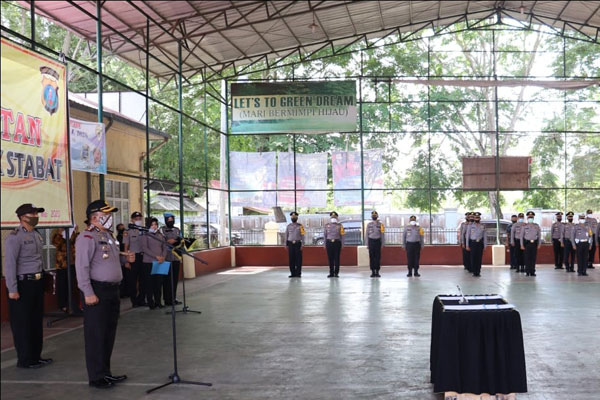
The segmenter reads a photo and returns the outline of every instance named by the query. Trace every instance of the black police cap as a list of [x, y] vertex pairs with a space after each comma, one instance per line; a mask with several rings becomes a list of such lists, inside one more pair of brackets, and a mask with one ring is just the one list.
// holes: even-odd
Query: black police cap
[[300, 215], [296, 212], [294, 211], [290, 213], [290, 216], [296, 216]]
[[18, 217], [30, 213], [35, 213], [43, 212], [46, 210], [44, 208], [36, 207], [30, 203], [25, 203], [18, 207], [15, 211]]
[[338, 213], [336, 211], [332, 211], [331, 213], [330, 211], [330, 217], [334, 217], [332, 216], [338, 217]]
[[569, 217], [575, 216], [574, 215], [574, 213], [572, 211], [568, 211], [570, 212], [567, 212], [566, 216]]
[[520, 217], [524, 217], [525, 216], [524, 213], [519, 213], [518, 216]]
[[519, 217], [515, 214], [514, 214], [510, 217], [513, 218], [517, 218]]
[[531, 216], [535, 216], [535, 212], [531, 211], [528, 211], [526, 215], [527, 215], [527, 217]]
[[558, 212], [554, 215], [558, 216], [562, 216], [564, 214], [562, 212]]
[[472, 214], [476, 217], [481, 217], [481, 213], [479, 212], [475, 212]]
[[92, 214], [96, 212], [103, 212], [107, 213], [116, 212], [118, 211], [118, 208], [109, 205], [106, 201], [102, 200], [96, 200], [91, 203], [88, 206], [86, 210], [86, 214], [88, 217]]

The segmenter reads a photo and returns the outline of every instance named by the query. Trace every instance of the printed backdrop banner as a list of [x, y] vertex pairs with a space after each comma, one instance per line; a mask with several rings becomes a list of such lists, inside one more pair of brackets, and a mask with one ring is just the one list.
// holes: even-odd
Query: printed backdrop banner
[[[326, 191], [307, 191], [317, 189], [327, 189], [327, 153], [320, 153], [306, 154], [296, 153], [296, 199], [298, 207], [326, 207]], [[294, 190], [294, 155], [290, 152], [278, 153], [278, 176], [277, 174], [278, 189]], [[278, 192], [278, 205], [290, 206], [294, 206], [294, 191], [290, 192]]]
[[15, 212], [18, 206], [24, 203], [32, 203], [36, 206], [45, 208], [45, 212], [40, 215], [39, 227], [58, 226], [72, 226], [71, 179], [68, 138], [66, 66], [47, 57], [2, 38], [1, 43], [1, 137], [2, 141], [1, 158], [1, 228], [17, 227], [19, 222]]
[[[229, 156], [230, 166], [231, 206], [241, 206], [270, 207], [275, 206], [275, 192], [259, 192], [262, 190], [274, 190], [276, 179], [276, 152], [270, 152], [256, 153], [254, 152], [230, 152]], [[235, 192], [235, 190], [250, 190], [253, 192]]]
[[105, 137], [105, 127], [103, 123], [84, 121], [70, 118], [70, 149], [72, 169], [88, 172], [106, 174], [107, 169]]
[[244, 83], [231, 83], [232, 107], [232, 133], [236, 134], [255, 133], [315, 133], [338, 132], [355, 132], [357, 124], [356, 81], [323, 81], [317, 82]]
[[[361, 184], [361, 156], [360, 151], [353, 151], [349, 152], [332, 152], [332, 162], [333, 182], [334, 190], [339, 190], [334, 192], [334, 202], [335, 206], [361, 205], [361, 198], [360, 194]], [[383, 188], [382, 157], [383, 153], [381, 149], [364, 150], [364, 188], [365, 204], [380, 204], [383, 200], [383, 194], [381, 190], [372, 190]], [[347, 190], [339, 191], [341, 189], [357, 189], [351, 191]]]

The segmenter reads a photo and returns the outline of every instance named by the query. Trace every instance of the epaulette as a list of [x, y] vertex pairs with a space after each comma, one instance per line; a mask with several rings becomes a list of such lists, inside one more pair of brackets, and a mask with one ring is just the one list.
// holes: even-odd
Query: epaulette
[[83, 236], [83, 237], [91, 239], [93, 239], [93, 236], [84, 233]]
[[9, 234], [14, 235], [18, 234], [18, 229], [20, 228], [16, 228]]

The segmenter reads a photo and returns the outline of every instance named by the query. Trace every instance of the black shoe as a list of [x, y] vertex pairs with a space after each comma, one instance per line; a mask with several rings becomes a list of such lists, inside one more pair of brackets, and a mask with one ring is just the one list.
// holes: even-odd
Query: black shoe
[[40, 363], [44, 365], [48, 365], [54, 362], [52, 358], [43, 359], [45, 358], [41, 358], [37, 361]]
[[150, 304], [148, 305], [149, 309], [153, 310], [154, 309], [157, 307], [155, 304]]
[[115, 383], [123, 381], [127, 379], [127, 375], [105, 375], [104, 379], [107, 381]]
[[412, 272], [409, 272], [407, 275], [407, 277], [412, 277], [413, 276]]
[[292, 278], [296, 276], [294, 275], [289, 275], [288, 278]]
[[182, 302], [176, 299], [175, 298], [174, 303], [175, 305], [179, 305], [183, 303]]
[[106, 389], [114, 387], [114, 383], [104, 378], [93, 381], [89, 381], [89, 386], [101, 389]]
[[556, 266], [555, 269], [564, 269], [560, 266]]
[[536, 276], [536, 274], [535, 273], [531, 273], [530, 276]]
[[591, 265], [586, 268], [588, 269], [594, 269], [596, 268], [592, 265]]
[[416, 277], [420, 277], [421, 275], [417, 272], [415, 272], [414, 275]]
[[35, 362], [27, 364], [23, 364], [17, 363], [17, 367], [19, 368], [30, 369], [38, 369], [43, 367], [47, 364], [45, 364], [39, 361], [38, 361], [36, 362]]
[[329, 278], [331, 278], [336, 277], [332, 274], [330, 274], [326, 277]]
[[584, 273], [581, 274], [581, 276], [588, 276], [588, 274], [584, 272]]
[[378, 278], [382, 276], [378, 273], [376, 273], [376, 277], [378, 277]]
[[338, 278], [339, 276], [340, 275], [336, 273], [334, 276], [334, 277]]
[[160, 309], [161, 309], [165, 307], [163, 304], [160, 303], [156, 306]]
[[374, 273], [373, 273], [369, 276], [372, 278], [376, 277], [377, 275]]
[[472, 276], [476, 277], [478, 277], [482, 276], [478, 273], [477, 273]]

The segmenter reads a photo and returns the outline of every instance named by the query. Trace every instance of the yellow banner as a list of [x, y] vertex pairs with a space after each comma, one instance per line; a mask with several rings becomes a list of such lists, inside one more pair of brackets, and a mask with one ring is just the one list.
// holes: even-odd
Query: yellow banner
[[71, 181], [68, 140], [66, 66], [49, 58], [2, 38], [1, 45], [1, 170], [1, 228], [16, 227], [19, 223], [15, 211], [22, 203], [31, 203], [35, 206], [45, 208], [45, 212], [40, 215], [39, 227], [72, 226]]

